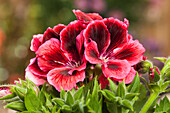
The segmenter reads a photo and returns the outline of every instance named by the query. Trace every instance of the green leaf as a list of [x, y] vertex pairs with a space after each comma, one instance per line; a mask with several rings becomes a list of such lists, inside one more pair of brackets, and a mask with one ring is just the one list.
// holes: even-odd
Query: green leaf
[[94, 82], [94, 86], [92, 92], [92, 94], [89, 94], [88, 99], [89, 99], [89, 103], [87, 104], [86, 104], [89, 110], [88, 111], [88, 112], [99, 113], [100, 113], [100, 109], [99, 109], [101, 106], [100, 102], [101, 100], [102, 99], [98, 97], [102, 97], [98, 94], [98, 90], [100, 90], [99, 86], [100, 87], [99, 85], [98, 87], [97, 77], [96, 77]]
[[72, 111], [71, 107], [67, 105], [63, 105], [62, 107], [62, 111], [70, 111], [71, 112]]
[[152, 90], [155, 92], [160, 92], [160, 87], [157, 85], [153, 85], [155, 84], [151, 85], [150, 85]]
[[59, 98], [53, 98], [52, 101], [62, 107], [64, 104], [65, 106], [65, 103], [63, 99]]
[[42, 88], [41, 89], [39, 96], [40, 102], [42, 106], [44, 106], [46, 102], [46, 98], [45, 94], [46, 84], [44, 83]]
[[[40, 113], [44, 112], [42, 113], [50, 113], [49, 109], [44, 106], [42, 106], [42, 112]], [[35, 112], [37, 113], [37, 111]], [[38, 110], [38, 112], [39, 112], [39, 111]]]
[[169, 67], [170, 69], [170, 56], [165, 63], [165, 64], [162, 70], [161, 69], [161, 74], [164, 74], [166, 70], [168, 70]]
[[128, 93], [125, 95], [125, 99], [130, 100], [131, 100], [140, 94], [138, 93]]
[[88, 90], [87, 95], [85, 98], [86, 105], [88, 105], [90, 101], [90, 95], [91, 97], [90, 92], [90, 90]]
[[74, 103], [72, 106], [72, 112], [76, 112], [78, 110], [80, 101], [79, 100], [75, 102]]
[[116, 101], [115, 94], [112, 92], [106, 89], [102, 89], [104, 90], [100, 90], [100, 91], [103, 95], [108, 101], [112, 101], [112, 102]]
[[60, 97], [61, 99], [65, 100], [65, 96], [66, 92], [62, 89], [64, 88], [61, 88]]
[[110, 87], [110, 90], [115, 93], [116, 93], [117, 86], [115, 84], [110, 78], [108, 78]]
[[107, 108], [107, 110], [111, 113], [119, 113], [117, 107], [118, 106], [116, 102], [112, 103], [106, 102]]
[[24, 111], [22, 112], [20, 113], [38, 113], [36, 112], [26, 111]]
[[79, 99], [80, 99], [81, 95], [82, 97], [84, 85], [82, 86], [75, 92], [74, 97], [75, 101]]
[[120, 81], [117, 89], [117, 96], [122, 97], [120, 98], [124, 98], [125, 94], [125, 89], [122, 83]]
[[138, 72], [134, 78], [133, 82], [131, 83], [129, 89], [128, 87], [128, 92], [133, 93], [138, 93], [140, 88], [140, 79], [138, 74]]
[[98, 85], [97, 78], [96, 76], [94, 83], [94, 85], [92, 95], [93, 100], [97, 101], [98, 99]]
[[0, 100], [11, 99], [15, 97], [16, 97], [16, 93], [12, 93], [10, 94], [9, 94], [5, 96], [0, 98]]
[[154, 57], [154, 59], [161, 61], [163, 63], [165, 63], [167, 59], [168, 58], [162, 57]]
[[27, 82], [23, 80], [22, 81], [19, 77], [19, 80], [21, 84], [22, 87], [25, 88], [27, 87]]
[[170, 103], [169, 99], [165, 96], [163, 100], [160, 100], [159, 106], [157, 103], [155, 110], [155, 113], [158, 113], [163, 112], [170, 113], [168, 112], [170, 109]]
[[[148, 98], [147, 94], [147, 90], [145, 86], [142, 84], [140, 84], [140, 88], [138, 98], [134, 103], [133, 106], [135, 112], [138, 113], [139, 113], [141, 109], [144, 105], [146, 102]], [[135, 113], [131, 111], [130, 111], [130, 113]]]
[[46, 97], [44, 93], [45, 92], [41, 90], [40, 95], [39, 93], [39, 97], [41, 105], [45, 105], [46, 101]]
[[103, 98], [101, 96], [98, 106], [98, 113], [102, 113], [102, 102]]
[[46, 106], [50, 109], [54, 108], [53, 107], [52, 101], [51, 98], [52, 100], [52, 95], [50, 95], [47, 93], [45, 93], [46, 99]]
[[170, 84], [170, 81], [167, 81], [163, 83], [161, 87], [161, 89], [162, 91], [166, 89]]
[[66, 97], [66, 102], [68, 105], [72, 105], [74, 102], [74, 100], [72, 95], [69, 90], [68, 92], [67, 90]]
[[[24, 101], [24, 97], [25, 91], [25, 89], [17, 87], [14, 87], [14, 89], [19, 98]], [[24, 92], [24, 94], [22, 93], [23, 92]], [[23, 91], [23, 90], [24, 90], [24, 91]]]
[[122, 105], [132, 110], [133, 112], [133, 107], [130, 101], [125, 99], [123, 100], [122, 101]]
[[5, 100], [5, 103], [10, 103], [15, 101], [19, 101], [21, 99], [19, 97], [15, 97], [7, 100]]
[[24, 103], [20, 101], [16, 101], [12, 102], [4, 106], [6, 108], [7, 108], [18, 111], [25, 111], [26, 109]]
[[52, 113], [56, 113], [57, 107], [58, 106], [54, 106], [52, 110]]
[[38, 98], [37, 97], [35, 93], [32, 89], [27, 88], [27, 92], [25, 96], [25, 100], [24, 98], [25, 102], [25, 107], [26, 107], [28, 111], [37, 111], [41, 109], [41, 105]]
[[[170, 71], [168, 72], [167, 71], [165, 75], [169, 80], [170, 78]], [[169, 70], [170, 70], [170, 68], [168, 68]]]
[[61, 113], [61, 109], [62, 108], [58, 109], [59, 110], [55, 113]]
[[79, 111], [82, 113], [84, 113], [84, 107], [82, 102], [79, 102]]

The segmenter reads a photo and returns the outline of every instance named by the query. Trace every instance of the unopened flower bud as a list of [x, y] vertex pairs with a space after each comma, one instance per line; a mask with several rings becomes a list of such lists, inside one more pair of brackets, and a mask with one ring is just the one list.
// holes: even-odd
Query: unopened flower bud
[[150, 68], [153, 67], [152, 63], [150, 61], [146, 60], [144, 61], [142, 61], [137, 64], [134, 66], [135, 70], [137, 70], [140, 74], [144, 74], [149, 71]]
[[160, 74], [161, 74], [158, 68], [156, 67], [152, 68], [150, 68], [150, 72], [149, 76], [150, 74], [149, 78], [150, 80], [156, 82], [160, 80]]

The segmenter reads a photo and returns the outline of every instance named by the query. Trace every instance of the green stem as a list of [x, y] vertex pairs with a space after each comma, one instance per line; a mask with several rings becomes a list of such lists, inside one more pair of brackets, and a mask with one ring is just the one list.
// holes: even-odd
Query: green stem
[[160, 94], [158, 92], [155, 92], [151, 93], [151, 94], [149, 98], [141, 110], [140, 113], [146, 113], [149, 108], [158, 96]]

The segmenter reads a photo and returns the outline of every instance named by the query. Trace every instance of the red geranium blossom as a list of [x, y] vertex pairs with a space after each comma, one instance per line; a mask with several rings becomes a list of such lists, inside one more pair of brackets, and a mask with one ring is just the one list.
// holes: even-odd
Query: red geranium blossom
[[82, 12], [78, 10], [79, 11], [75, 11], [78, 18], [79, 19], [85, 18], [86, 21], [90, 21], [90, 22], [87, 27], [84, 31], [83, 34], [85, 38], [85, 57], [90, 63], [95, 64], [101, 63], [101, 67], [104, 75], [105, 77], [109, 77], [117, 81], [121, 81], [125, 78], [126, 83], [130, 83], [133, 79], [135, 75], [135, 72], [132, 66], [138, 63], [143, 58], [143, 54], [145, 51], [144, 47], [136, 40], [132, 40], [132, 36], [128, 34], [127, 27], [128, 29], [129, 24], [128, 20], [124, 19], [126, 20], [124, 22], [117, 20], [119, 19], [109, 18], [101, 19], [97, 14], [96, 16], [97, 20], [93, 20], [89, 15]]
[[113, 18], [109, 18], [103, 19], [99, 14], [95, 13], [84, 13], [79, 10], [72, 10], [78, 19], [72, 22], [67, 26], [60, 24], [53, 28], [49, 28], [43, 33], [45, 34], [34, 35], [32, 40], [30, 49], [35, 52], [36, 56], [35, 58], [31, 59], [29, 66], [26, 69], [26, 77], [32, 80], [36, 85], [40, 85], [46, 82], [50, 83], [52, 85], [59, 91], [61, 90], [61, 86], [65, 90], [70, 90], [80, 81], [84, 81], [85, 78], [86, 60], [93, 64], [101, 64], [102, 71], [105, 77], [109, 77], [113, 80], [118, 81], [123, 81], [124, 78], [126, 83], [130, 83], [133, 79], [136, 73], [132, 66], [139, 62], [142, 58], [145, 50], [141, 44], [136, 40], [132, 40], [132, 36], [128, 34], [127, 28], [129, 27], [128, 19], [123, 22]]
[[64, 90], [70, 90], [74, 87], [75, 87], [76, 83], [80, 81], [83, 81], [85, 77], [85, 73], [84, 69], [86, 68], [86, 61], [83, 54], [84, 54], [84, 38], [81, 32], [87, 26], [85, 25], [79, 21], [73, 21], [75, 22], [71, 22], [68, 26], [65, 26], [60, 24], [53, 28], [54, 29], [48, 28], [47, 31], [43, 34], [45, 35], [38, 35], [34, 36], [32, 41], [31, 50], [36, 52], [36, 58], [31, 59], [30, 63], [26, 70], [26, 77], [33, 81], [36, 85], [40, 85], [47, 81], [52, 85], [59, 91], [61, 90], [61, 86]]

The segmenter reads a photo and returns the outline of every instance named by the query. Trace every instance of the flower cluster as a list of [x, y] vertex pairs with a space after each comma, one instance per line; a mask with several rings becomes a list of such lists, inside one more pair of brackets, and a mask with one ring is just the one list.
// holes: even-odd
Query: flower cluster
[[53, 29], [49, 28], [42, 34], [34, 35], [32, 40], [30, 49], [36, 54], [36, 57], [30, 60], [30, 63], [26, 69], [26, 77], [32, 81], [37, 85], [42, 85], [45, 81], [52, 85], [57, 89], [55, 90], [61, 91], [61, 87], [65, 90], [70, 90], [75, 87], [77, 83], [81, 81], [83, 82], [86, 77], [86, 73], [85, 69], [87, 69], [86, 63], [93, 65], [97, 65], [101, 66], [102, 75], [98, 75], [101, 79], [110, 78], [115, 81], [121, 81], [125, 80], [126, 84], [131, 83], [136, 73], [133, 67], [136, 64], [143, 58], [143, 54], [145, 51], [144, 47], [140, 44], [138, 40], [133, 40], [132, 36], [128, 32], [129, 21], [126, 18], [123, 22], [117, 19], [111, 17], [103, 19], [99, 14], [95, 13], [84, 13], [79, 10], [72, 10], [78, 19], [69, 23], [67, 26], [62, 24], [55, 25]]

